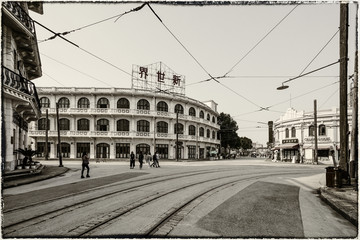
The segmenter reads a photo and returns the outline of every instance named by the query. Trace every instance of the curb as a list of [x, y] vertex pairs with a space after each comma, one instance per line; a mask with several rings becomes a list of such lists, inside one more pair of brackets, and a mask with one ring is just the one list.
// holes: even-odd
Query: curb
[[[63, 174], [69, 171], [70, 169], [71, 168], [64, 167], [58, 168], [60, 167], [46, 166], [46, 164], [42, 170], [41, 168], [41, 172], [37, 173], [36, 175], [28, 176], [22, 176], [16, 179], [12, 179], [7, 181], [6, 180], [2, 182], [2, 188], [10, 188], [28, 184], [52, 178]], [[56, 168], [57, 171], [51, 171], [51, 168]], [[46, 172], [49, 170], [48, 174]]]
[[335, 196], [327, 191], [324, 187], [322, 187], [318, 189], [318, 193], [319, 193], [321, 199], [326, 203], [333, 209], [349, 221], [356, 227], [358, 227], [358, 213], [357, 208], [355, 211], [353, 205], [354, 204], [358, 204], [345, 199], [340, 199], [339, 197]]

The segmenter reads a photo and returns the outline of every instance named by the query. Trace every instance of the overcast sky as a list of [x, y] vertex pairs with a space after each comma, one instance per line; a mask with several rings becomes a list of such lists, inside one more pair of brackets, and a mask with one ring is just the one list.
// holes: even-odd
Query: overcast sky
[[[237, 121], [239, 128], [238, 135], [248, 137], [254, 141], [265, 145], [268, 140], [267, 125], [263, 124], [278, 119], [290, 106], [297, 110], [313, 111], [313, 100], [317, 99], [319, 110], [339, 107], [339, 63], [288, 83], [289, 88], [281, 91], [275, 89], [284, 81], [335, 62], [339, 59], [339, 3], [284, 5], [226, 5], [204, 6], [152, 4], [155, 15], [148, 6], [144, 6], [141, 10], [127, 13], [119, 18], [113, 18], [97, 24], [92, 24], [129, 11], [143, 4], [126, 2], [108, 3], [68, 3], [45, 3], [43, 16], [32, 12], [31, 17], [54, 32], [61, 33], [81, 28], [64, 36], [78, 47], [58, 37], [48, 40], [53, 34], [39, 25], [36, 27], [43, 72], [43, 77], [33, 81], [38, 87], [106, 87], [131, 88], [132, 65], [147, 65], [161, 61], [175, 72], [186, 77], [186, 96], [202, 101], [213, 100], [218, 104], [218, 111], [228, 113]], [[355, 47], [355, 4], [349, 4], [349, 75], [353, 74]], [[209, 74], [214, 77], [226, 75], [227, 78], [198, 83], [209, 78]]]

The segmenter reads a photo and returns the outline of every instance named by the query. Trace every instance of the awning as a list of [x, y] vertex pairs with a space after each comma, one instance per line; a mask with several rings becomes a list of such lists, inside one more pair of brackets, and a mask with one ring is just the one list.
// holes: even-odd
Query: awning
[[285, 143], [287, 144], [282, 144], [277, 146], [276, 145], [274, 149], [276, 150], [283, 149], [297, 149], [299, 148], [299, 144], [295, 143], [297, 144], [291, 143]]
[[[318, 150], [331, 150], [333, 149], [333, 145], [331, 144], [318, 144]], [[315, 145], [313, 144], [309, 145], [304, 145], [304, 147], [302, 148], [307, 149], [315, 149]]]

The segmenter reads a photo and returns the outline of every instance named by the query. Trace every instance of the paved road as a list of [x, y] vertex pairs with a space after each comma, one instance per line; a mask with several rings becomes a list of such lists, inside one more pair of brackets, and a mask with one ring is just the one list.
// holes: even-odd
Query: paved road
[[[275, 238], [282, 237], [292, 238], [339, 237], [355, 237], [358, 229], [321, 201], [315, 191], [325, 183], [325, 165], [302, 165], [267, 162], [263, 160], [243, 159], [237, 160], [198, 162], [162, 162], [160, 168], [129, 169], [127, 162], [91, 163], [91, 178], [80, 180], [80, 162], [64, 162], [64, 165], [71, 168], [65, 175], [28, 185], [3, 190], [4, 205], [3, 226], [4, 237], [144, 237], [152, 236], [159, 237], [236, 237], [240, 238], [257, 237]], [[43, 162], [43, 164], [58, 164], [55, 162]]]

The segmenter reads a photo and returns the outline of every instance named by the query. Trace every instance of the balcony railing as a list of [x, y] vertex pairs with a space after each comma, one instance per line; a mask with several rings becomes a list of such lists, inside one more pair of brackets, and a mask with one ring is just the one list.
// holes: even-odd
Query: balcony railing
[[[144, 138], [154, 138], [154, 132], [148, 132], [126, 131], [81, 131], [65, 130], [61, 130], [59, 134], [63, 137], [87, 137], [91, 138], [98, 137], [123, 138], [135, 138], [139, 137]], [[176, 134], [168, 133], [155, 133], [155, 139], [162, 139], [171, 140], [176, 139]], [[33, 130], [29, 132], [29, 137], [45, 137], [45, 130]], [[197, 141], [201, 142], [216, 143], [220, 144], [220, 140], [209, 138], [202, 137], [198, 137]], [[196, 141], [196, 136], [179, 134], [179, 140], [185, 140]], [[52, 130], [48, 132], [48, 137], [57, 137], [58, 132]]]
[[9, 69], [3, 66], [2, 67], [2, 82], [3, 86], [6, 86], [14, 90], [21, 92], [30, 96], [32, 97], [40, 110], [41, 106], [36, 89], [35, 84], [32, 82], [23, 77]]
[[21, 22], [23, 26], [27, 29], [33, 34], [35, 34], [35, 29], [33, 20], [31, 18], [26, 11], [24, 11], [20, 5], [18, 3], [14, 2], [5, 1], [1, 4], [20, 22]]

